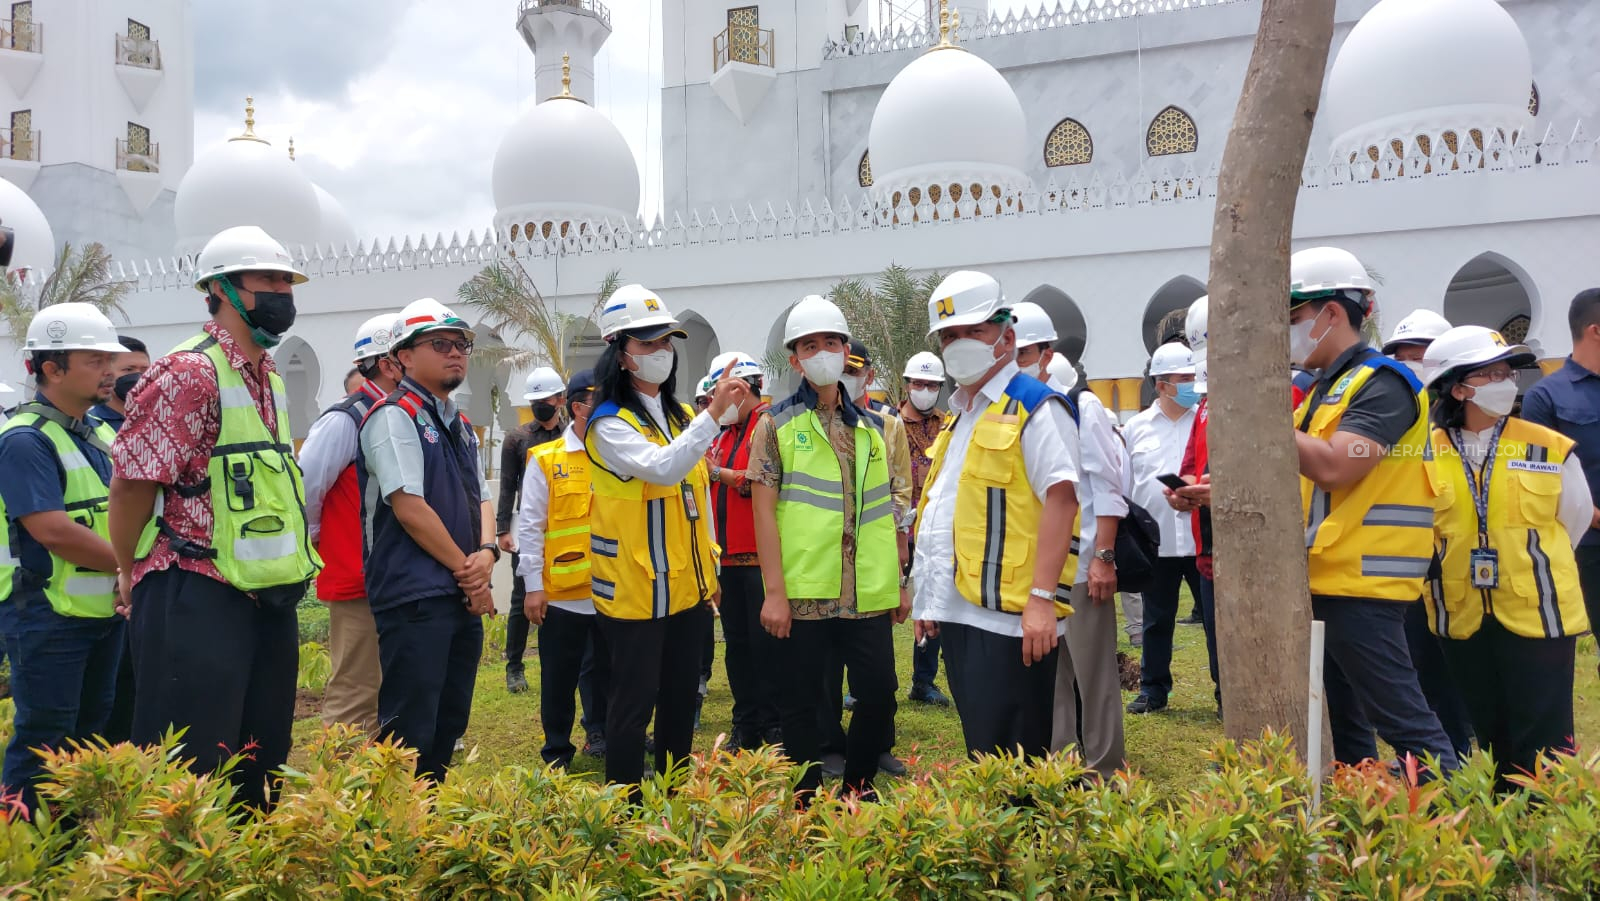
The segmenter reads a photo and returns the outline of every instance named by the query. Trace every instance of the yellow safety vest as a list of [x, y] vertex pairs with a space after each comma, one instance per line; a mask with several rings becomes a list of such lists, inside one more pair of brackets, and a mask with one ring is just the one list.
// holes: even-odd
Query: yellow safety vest
[[593, 492], [590, 523], [593, 602], [598, 613], [615, 619], [642, 620], [663, 618], [692, 608], [713, 596], [718, 586], [716, 565], [719, 551], [710, 534], [709, 511], [701, 510], [709, 475], [702, 459], [680, 484], [660, 485], [617, 475], [607, 465], [594, 444], [596, 425], [608, 417], [616, 417], [657, 445], [665, 448], [676, 434], [665, 434], [612, 401], [596, 409], [586, 435], [586, 451], [593, 466], [590, 475]]
[[1477, 503], [1461, 457], [1449, 434], [1439, 429], [1434, 434], [1442, 485], [1433, 529], [1441, 561], [1440, 577], [1432, 582], [1428, 606], [1430, 626], [1437, 635], [1462, 640], [1478, 632], [1485, 618], [1492, 616], [1511, 633], [1528, 638], [1558, 638], [1582, 634], [1590, 629], [1569, 536], [1557, 518], [1562, 482], [1562, 466], [1575, 442], [1543, 426], [1508, 417], [1496, 446], [1488, 476], [1485, 544], [1496, 552], [1498, 587], [1474, 589], [1471, 556], [1480, 543]]
[[1296, 427], [1313, 437], [1330, 441], [1349, 405], [1376, 372], [1385, 366], [1405, 376], [1417, 390], [1418, 419], [1368, 474], [1353, 486], [1327, 493], [1307, 477], [1301, 479], [1310, 590], [1312, 595], [1379, 599], [1406, 602], [1419, 600], [1432, 558], [1432, 521], [1437, 487], [1427, 417], [1427, 402], [1414, 376], [1400, 364], [1373, 351], [1340, 376], [1314, 408], [1315, 391], [1305, 399], [1295, 413]]
[[540, 445], [529, 451], [528, 462], [538, 464], [550, 489], [544, 548], [543, 583], [549, 601], [571, 601], [587, 599], [591, 594], [591, 564], [589, 554], [591, 542], [590, 518], [591, 494], [589, 459], [584, 451], [567, 451], [565, 436]]
[[[1031, 596], [1042, 507], [1028, 480], [1021, 436], [1033, 411], [1042, 403], [1066, 399], [1038, 381], [1020, 376], [1009, 383], [1002, 397], [983, 411], [973, 430], [958, 485], [953, 529], [956, 584], [966, 600], [983, 608], [1021, 615]], [[1057, 586], [1055, 609], [1058, 620], [1074, 613], [1069, 601], [1078, 566], [1078, 554], [1070, 551]], [[932, 486], [938, 478], [957, 418], [951, 415], [928, 452], [931, 463], [924, 485]], [[919, 509], [919, 517], [925, 513], [929, 494], [925, 489]], [[1074, 520], [1073, 533], [1077, 534], [1079, 522]]]

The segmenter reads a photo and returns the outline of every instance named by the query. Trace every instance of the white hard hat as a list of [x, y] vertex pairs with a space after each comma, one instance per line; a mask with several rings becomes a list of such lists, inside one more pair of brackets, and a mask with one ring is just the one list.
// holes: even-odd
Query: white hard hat
[[25, 352], [37, 352], [77, 350], [122, 353], [128, 351], [119, 341], [114, 325], [99, 309], [88, 303], [73, 302], [50, 305], [38, 310], [28, 328], [24, 348]]
[[1400, 345], [1427, 345], [1440, 337], [1452, 328], [1451, 324], [1441, 315], [1430, 310], [1419, 309], [1406, 316], [1397, 325], [1382, 349], [1384, 354], [1392, 354]]
[[1075, 387], [1078, 381], [1078, 374], [1076, 369], [1063, 353], [1055, 353], [1047, 364], [1047, 373], [1062, 385], [1062, 389], [1069, 390]]
[[1290, 290], [1291, 308], [1309, 300], [1314, 300], [1337, 291], [1359, 291], [1365, 296], [1364, 312], [1370, 312], [1374, 287], [1365, 267], [1353, 254], [1340, 248], [1328, 247], [1317, 247], [1296, 252], [1290, 259]]
[[1499, 332], [1482, 326], [1468, 325], [1450, 329], [1430, 344], [1424, 354], [1423, 364], [1426, 374], [1425, 385], [1433, 385], [1452, 372], [1467, 372], [1503, 360], [1508, 362], [1514, 369], [1533, 365], [1537, 358], [1527, 346], [1521, 344], [1509, 345]]
[[759, 363], [751, 355], [735, 351], [721, 354], [713, 358], [707, 380], [713, 384], [722, 377], [724, 369], [731, 367], [733, 377], [741, 379], [764, 378], [764, 374]]
[[934, 291], [929, 300], [929, 328], [927, 334], [931, 336], [941, 329], [982, 323], [1009, 309], [998, 281], [985, 273], [968, 270], [959, 270], [946, 277]]
[[923, 351], [912, 356], [907, 362], [903, 378], [940, 382], [945, 379], [945, 372], [941, 358], [934, 353]]
[[1162, 345], [1156, 349], [1151, 358], [1150, 369], [1150, 376], [1194, 374], [1195, 368], [1192, 350], [1182, 343], [1174, 341]]
[[546, 366], [541, 366], [532, 371], [525, 381], [525, 393], [523, 399], [528, 402], [542, 400], [563, 393], [565, 389], [565, 385], [560, 375], [553, 368]]
[[1043, 343], [1054, 345], [1058, 338], [1053, 322], [1046, 311], [1040, 305], [1025, 301], [1010, 306], [1017, 347], [1026, 347]]
[[790, 311], [785, 324], [784, 345], [792, 349], [795, 343], [802, 337], [815, 334], [838, 334], [848, 341], [851, 336], [849, 326], [842, 312], [834, 303], [819, 295], [808, 295], [800, 300]]
[[637, 332], [636, 337], [647, 341], [670, 335], [684, 339], [688, 337], [662, 299], [652, 291], [639, 284], [629, 284], [616, 289], [608, 299], [601, 313], [600, 326], [602, 339], [612, 341], [619, 332]]
[[370, 318], [358, 328], [354, 343], [354, 362], [359, 363], [365, 360], [384, 355], [388, 353], [396, 317], [392, 312]]
[[475, 333], [464, 320], [456, 316], [454, 312], [433, 298], [421, 298], [408, 304], [394, 321], [390, 329], [390, 353], [407, 347], [412, 340], [425, 332], [443, 330], [454, 330], [463, 332], [468, 341], [475, 339]]
[[214, 278], [236, 272], [257, 271], [285, 272], [292, 276], [294, 285], [308, 281], [306, 276], [295, 268], [291, 257], [282, 245], [257, 226], [236, 226], [221, 231], [208, 241], [197, 257], [195, 287], [203, 293], [209, 293], [207, 285]]
[[694, 396], [696, 400], [705, 397], [709, 395], [714, 384], [714, 380], [709, 377], [707, 377], [700, 380], [697, 386]]
[[1185, 318], [1185, 336], [1190, 348], [1196, 377], [1195, 382], [1197, 393], [1206, 394], [1207, 372], [1208, 317], [1209, 296], [1201, 296], [1190, 305]]

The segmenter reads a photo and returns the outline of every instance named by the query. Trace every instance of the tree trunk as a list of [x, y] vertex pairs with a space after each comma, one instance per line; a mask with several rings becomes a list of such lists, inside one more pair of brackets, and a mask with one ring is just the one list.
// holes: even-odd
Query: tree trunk
[[1335, 0], [1264, 0], [1260, 26], [1222, 163], [1211, 250], [1208, 339], [1209, 435], [1215, 543], [1218, 647], [1227, 736], [1237, 739], [1255, 739], [1266, 728], [1290, 732], [1303, 753], [1306, 743], [1310, 606], [1298, 466], [1289, 407], [1287, 297], [1291, 232], [1301, 176], [1332, 37]]

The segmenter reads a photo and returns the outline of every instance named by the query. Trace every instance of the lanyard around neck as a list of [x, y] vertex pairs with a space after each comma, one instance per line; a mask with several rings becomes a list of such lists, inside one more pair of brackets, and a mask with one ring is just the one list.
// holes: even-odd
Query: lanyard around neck
[[1463, 441], [1460, 429], [1451, 429], [1451, 436], [1457, 450], [1473, 498], [1478, 524], [1479, 546], [1485, 548], [1489, 546], [1487, 525], [1490, 481], [1498, 451], [1499, 442], [1507, 419], [1502, 417], [1497, 423], [1492, 433], [1479, 474], [1475, 475], [1471, 465], [1462, 451]]

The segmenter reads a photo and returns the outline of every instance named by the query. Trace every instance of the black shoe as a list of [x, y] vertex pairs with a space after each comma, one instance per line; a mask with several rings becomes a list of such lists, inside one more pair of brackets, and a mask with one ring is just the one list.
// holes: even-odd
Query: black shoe
[[846, 694], [843, 699], [842, 706], [844, 711], [853, 711], [855, 707], [855, 700], [853, 696], [849, 694]]
[[761, 730], [759, 744], [781, 747], [783, 743], [783, 732], [781, 726], [770, 726]]
[[908, 772], [904, 763], [889, 750], [881, 754], [878, 759], [878, 766], [879, 770], [889, 775], [898, 777], [903, 776]]
[[506, 686], [509, 693], [516, 694], [523, 693], [529, 691], [529, 684], [526, 680], [524, 670], [520, 669], [508, 669], [506, 673]]
[[1145, 714], [1163, 710], [1169, 705], [1166, 699], [1157, 700], [1146, 694], [1142, 693], [1126, 706], [1126, 711], [1131, 714]]
[[949, 698], [932, 685], [914, 684], [908, 695], [909, 701], [942, 707], [950, 706], [951, 702]]
[[842, 777], [845, 765], [844, 755], [839, 753], [827, 753], [822, 755], [821, 762], [821, 770], [824, 776], [836, 778]]
[[606, 752], [606, 738], [603, 732], [594, 731], [587, 734], [585, 744], [581, 750], [584, 755], [597, 759], [604, 759]]
[[753, 749], [759, 745], [759, 735], [753, 731], [740, 726], [734, 726], [728, 731], [725, 747], [729, 752]]
[[1193, 610], [1188, 617], [1179, 621], [1180, 624], [1191, 625], [1203, 625], [1203, 617], [1200, 610]]

